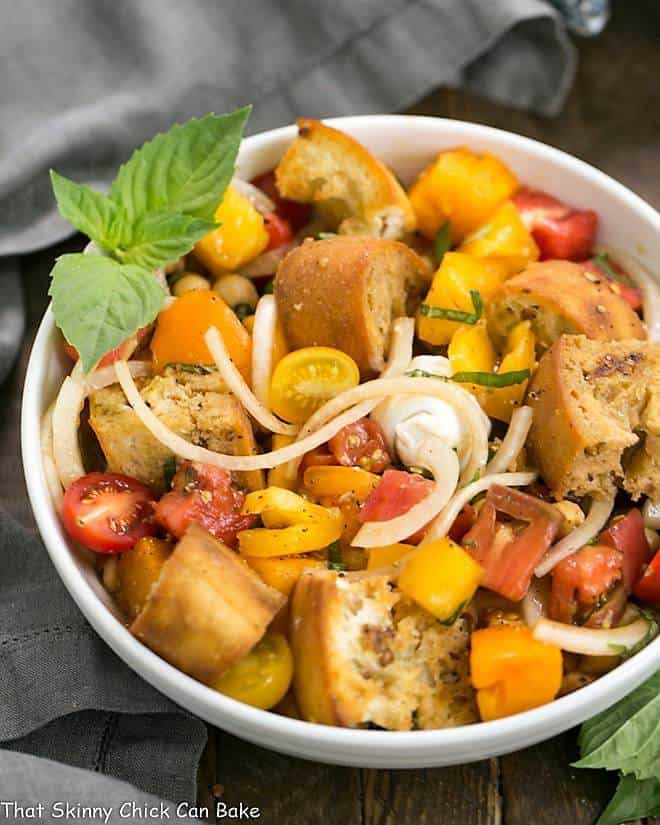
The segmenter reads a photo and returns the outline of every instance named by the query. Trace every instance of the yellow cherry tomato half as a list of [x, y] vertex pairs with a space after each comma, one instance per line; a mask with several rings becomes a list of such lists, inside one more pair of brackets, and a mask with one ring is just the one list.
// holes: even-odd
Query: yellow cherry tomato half
[[293, 657], [286, 638], [282, 634], [268, 632], [246, 656], [241, 659], [211, 685], [218, 692], [249, 705], [266, 710], [279, 703], [288, 691], [293, 676]]
[[288, 422], [302, 424], [321, 406], [330, 399], [341, 393], [358, 385], [360, 377], [358, 366], [350, 356], [338, 349], [327, 347], [308, 347], [291, 352], [280, 360], [273, 373], [270, 394], [271, 407], [276, 414]]

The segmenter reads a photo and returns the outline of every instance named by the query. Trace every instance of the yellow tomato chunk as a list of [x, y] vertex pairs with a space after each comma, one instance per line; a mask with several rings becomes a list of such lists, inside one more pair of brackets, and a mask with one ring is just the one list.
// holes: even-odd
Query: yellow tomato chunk
[[230, 186], [226, 191], [222, 201], [216, 210], [214, 217], [219, 227], [195, 243], [194, 252], [196, 257], [215, 277], [239, 268], [263, 252], [269, 243], [269, 235], [265, 228], [263, 216], [258, 212], [249, 200]]
[[374, 547], [369, 549], [369, 553], [367, 569], [371, 570], [389, 566], [396, 563], [406, 555], [416, 549], [413, 545], [409, 545], [404, 543], [397, 543], [380, 547]]
[[516, 206], [510, 201], [506, 201], [493, 213], [485, 224], [481, 226], [471, 235], [465, 239], [459, 248], [459, 252], [479, 258], [488, 258], [495, 259], [505, 266], [508, 276], [518, 273], [539, 259], [539, 250], [532, 236], [524, 223]]
[[399, 589], [443, 622], [451, 623], [477, 590], [483, 574], [481, 566], [475, 562], [469, 554], [449, 538], [445, 537], [420, 547], [405, 563], [398, 580]]
[[511, 196], [518, 187], [517, 179], [504, 163], [490, 153], [479, 155], [466, 148], [455, 148], [441, 153], [420, 175], [409, 190], [409, 198], [416, 216], [419, 230], [430, 239], [434, 238], [441, 226], [449, 220], [451, 227], [452, 242], [457, 243], [487, 220], [500, 203]]
[[234, 363], [245, 379], [249, 382], [251, 370], [251, 337], [235, 314], [219, 296], [210, 290], [197, 290], [186, 293], [159, 314], [154, 335], [151, 342], [154, 372], [159, 372], [170, 363], [213, 365], [214, 361], [204, 341], [204, 335], [210, 326], [215, 326], [219, 331]]

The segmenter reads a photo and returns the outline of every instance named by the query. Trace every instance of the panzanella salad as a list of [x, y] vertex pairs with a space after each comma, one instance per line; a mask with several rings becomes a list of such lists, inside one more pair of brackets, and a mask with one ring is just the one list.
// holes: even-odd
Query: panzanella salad
[[84, 253], [60, 256], [52, 273], [53, 312], [72, 366], [43, 422], [44, 467], [69, 536], [96, 556], [100, 577], [136, 637], [177, 668], [220, 692], [260, 708], [327, 725], [403, 730], [438, 728], [496, 719], [535, 708], [596, 679], [647, 644], [659, 632], [653, 606], [660, 602], [660, 321], [657, 288], [631, 256], [596, 246], [598, 214], [525, 186], [501, 159], [466, 147], [441, 149], [406, 189], [385, 165], [352, 137], [315, 120], [303, 120], [277, 166], [248, 181], [236, 174], [235, 164], [248, 109], [180, 124], [144, 145], [121, 167], [107, 196], [51, 173], [60, 213], [91, 239]]

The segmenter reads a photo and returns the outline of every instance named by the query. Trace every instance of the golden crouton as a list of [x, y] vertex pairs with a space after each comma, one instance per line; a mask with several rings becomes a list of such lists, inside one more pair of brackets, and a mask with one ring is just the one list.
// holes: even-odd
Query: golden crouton
[[285, 601], [284, 596], [266, 584], [226, 546], [194, 522], [163, 564], [160, 575], [130, 629], [135, 636], [176, 667], [205, 683], [210, 684], [247, 653], [262, 637], [268, 625]]
[[660, 495], [659, 451], [660, 436], [660, 345], [634, 340], [616, 342], [592, 341], [583, 336], [563, 335], [542, 358], [528, 393], [528, 403], [532, 406], [534, 414], [529, 440], [532, 455], [544, 480], [559, 498], [571, 491], [579, 495], [611, 494], [618, 483], [636, 499], [643, 493], [657, 499]]
[[443, 626], [431, 615], [391, 587], [385, 575], [356, 579], [329, 571], [313, 571], [302, 575], [296, 586], [291, 605], [291, 643], [295, 661], [294, 690], [301, 713], [306, 720], [330, 725], [357, 727], [372, 724], [391, 730], [431, 729], [462, 725], [477, 721], [474, 693], [469, 683], [468, 668], [469, 625], [467, 619], [459, 618], [451, 627]]
[[403, 243], [384, 239], [342, 236], [316, 241], [309, 240], [290, 252], [280, 264], [275, 281], [274, 292], [288, 345], [293, 349], [315, 345], [332, 346], [343, 350], [353, 357], [364, 377], [383, 370], [392, 322], [399, 317], [413, 314], [431, 278], [430, 269], [421, 257]]
[[[218, 373], [198, 374], [180, 369], [167, 368], [164, 373], [141, 383], [141, 395], [156, 416], [169, 428], [185, 439], [214, 451], [236, 455], [249, 455], [255, 452], [256, 446], [251, 423], [240, 402], [226, 391]], [[90, 395], [90, 424], [96, 435], [107, 462], [108, 470], [132, 476], [150, 485], [157, 493], [165, 490], [165, 469], [173, 454], [147, 430], [129, 405], [119, 385], [114, 384]], [[237, 473], [237, 481], [249, 489], [259, 489], [264, 485], [261, 471]]]
[[646, 338], [644, 326], [630, 306], [617, 292], [612, 290], [606, 278], [599, 278], [576, 263], [560, 260], [551, 260], [534, 264], [505, 282], [488, 303], [488, 329], [497, 346], [504, 346], [510, 331], [521, 320], [530, 320], [539, 350], [543, 353], [561, 334], [583, 334], [592, 339], [604, 341]]
[[343, 234], [356, 234], [398, 239], [415, 229], [416, 219], [407, 195], [392, 173], [360, 143], [348, 135], [315, 120], [297, 120], [299, 136], [288, 149], [275, 171], [277, 188], [282, 196], [296, 201], [314, 203], [329, 227]]

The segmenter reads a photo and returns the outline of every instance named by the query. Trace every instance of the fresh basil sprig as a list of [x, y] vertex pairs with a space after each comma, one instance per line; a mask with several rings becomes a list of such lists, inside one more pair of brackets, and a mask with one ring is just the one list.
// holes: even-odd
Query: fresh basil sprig
[[483, 303], [480, 294], [477, 290], [470, 290], [470, 295], [474, 310], [473, 313], [447, 308], [439, 307], [424, 303], [420, 305], [419, 311], [421, 315], [434, 319], [440, 319], [474, 325], [479, 321], [483, 313]]
[[583, 724], [578, 741], [582, 758], [573, 766], [584, 768], [601, 768], [620, 771], [622, 775], [616, 793], [596, 825], [614, 825], [642, 817], [660, 815], [660, 672], [658, 672], [633, 692], [610, 708]]
[[612, 265], [610, 257], [607, 253], [603, 253], [593, 256], [591, 262], [599, 268], [611, 279], [619, 282], [627, 286], [635, 287], [635, 285], [631, 278], [627, 275], [618, 273]]
[[67, 340], [79, 353], [85, 373], [93, 368], [101, 357], [156, 318], [166, 294], [152, 273], [187, 253], [198, 240], [216, 227], [214, 214], [233, 175], [243, 129], [251, 107], [220, 116], [212, 114], [177, 125], [146, 143], [121, 167], [107, 196], [51, 171], [51, 181], [61, 215], [91, 239], [99, 249], [100, 255], [62, 255], [53, 270], [50, 292], [56, 322]]

